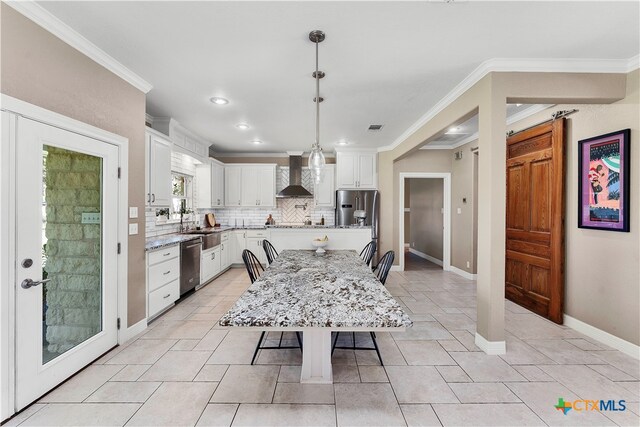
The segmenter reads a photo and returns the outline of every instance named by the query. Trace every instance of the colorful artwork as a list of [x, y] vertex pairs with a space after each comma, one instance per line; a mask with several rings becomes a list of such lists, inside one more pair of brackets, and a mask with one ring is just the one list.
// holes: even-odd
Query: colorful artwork
[[579, 141], [579, 191], [580, 197], [578, 209], [578, 226], [582, 228], [590, 228], [617, 231], [629, 231], [629, 143], [630, 129], [620, 131]]

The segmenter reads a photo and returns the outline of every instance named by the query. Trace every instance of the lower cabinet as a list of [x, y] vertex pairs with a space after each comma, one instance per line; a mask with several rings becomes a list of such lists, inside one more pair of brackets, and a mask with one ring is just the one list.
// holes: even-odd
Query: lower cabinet
[[220, 254], [221, 250], [221, 246], [219, 245], [215, 247], [202, 252], [201, 255], [201, 277], [200, 284], [204, 284], [216, 276], [221, 272], [221, 258]]
[[245, 248], [246, 250], [246, 245], [245, 241], [246, 235], [246, 231], [242, 230], [233, 230], [229, 235], [231, 249], [230, 254], [230, 264], [243, 264], [242, 253]]
[[173, 305], [180, 296], [180, 245], [175, 245], [170, 247], [148, 252], [147, 257], [147, 282], [148, 296], [147, 305], [148, 311], [147, 318], [150, 320], [158, 315]]
[[201, 257], [201, 278], [200, 283], [201, 285], [206, 283], [228, 269], [231, 264], [231, 259], [230, 257], [232, 252], [230, 243], [233, 232], [224, 232], [221, 234], [220, 245], [214, 247], [202, 252]]

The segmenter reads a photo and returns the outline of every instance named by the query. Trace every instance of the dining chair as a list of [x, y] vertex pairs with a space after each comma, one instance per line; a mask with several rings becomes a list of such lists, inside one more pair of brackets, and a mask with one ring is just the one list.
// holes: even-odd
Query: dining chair
[[[387, 251], [384, 255], [374, 270], [374, 273], [380, 282], [384, 285], [396, 254], [392, 251]], [[352, 336], [353, 346], [337, 346], [337, 344], [340, 332], [337, 332], [332, 347], [332, 355], [336, 348], [342, 349], [363, 350], [375, 350], [382, 366], [384, 366], [376, 339], [376, 336], [374, 332], [369, 332], [374, 347], [360, 347], [356, 346], [356, 333], [352, 331]], [[375, 244], [372, 240], [371, 245], [372, 243], [375, 249]], [[369, 245], [367, 245], [366, 250]]]
[[266, 255], [269, 266], [278, 256], [278, 253], [274, 246], [267, 240], [265, 239], [262, 244], [264, 251]]
[[[250, 279], [251, 283], [253, 283], [260, 277], [262, 272], [264, 272], [264, 268], [255, 255], [249, 250], [245, 249], [242, 253], [242, 257]], [[279, 340], [278, 346], [263, 346], [262, 343], [266, 335], [266, 331], [262, 331], [261, 335], [252, 358], [251, 365], [253, 365], [260, 349], [290, 349], [299, 348], [302, 352], [302, 340], [299, 332], [296, 332], [296, 337], [298, 342], [298, 346], [283, 346], [282, 343], [284, 332], [281, 332]]]
[[376, 245], [375, 241], [372, 240], [364, 247], [360, 254], [360, 257], [364, 260], [367, 265], [370, 265], [374, 255], [376, 251]]
[[389, 272], [393, 263], [395, 256], [394, 251], [387, 251], [383, 256], [375, 268], [374, 273], [380, 282], [384, 285], [386, 281]]

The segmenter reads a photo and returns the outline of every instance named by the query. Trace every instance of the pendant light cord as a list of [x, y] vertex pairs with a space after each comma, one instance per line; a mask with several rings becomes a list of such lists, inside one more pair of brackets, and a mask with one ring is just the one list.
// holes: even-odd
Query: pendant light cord
[[319, 62], [318, 58], [319, 56], [318, 51], [319, 53], [318, 41], [315, 42], [316, 52], [316, 70], [315, 74], [316, 84], [316, 135], [315, 142], [319, 149], [319, 124], [320, 106], [319, 83]]

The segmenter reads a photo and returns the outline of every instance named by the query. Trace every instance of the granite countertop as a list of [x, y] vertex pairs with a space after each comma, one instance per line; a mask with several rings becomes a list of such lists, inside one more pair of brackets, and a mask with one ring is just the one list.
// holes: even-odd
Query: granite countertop
[[[203, 234], [212, 233], [217, 233], [236, 230], [263, 230], [268, 228], [279, 229], [370, 229], [370, 226], [360, 226], [354, 225], [344, 226], [322, 225], [271, 225], [267, 226], [254, 226], [236, 227], [232, 226], [210, 227], [201, 228], [198, 232]], [[170, 246], [198, 238], [198, 234], [192, 229], [189, 233], [184, 234], [176, 233], [153, 237], [146, 239], [146, 251], [155, 250], [164, 247]]]
[[200, 236], [196, 234], [170, 234], [166, 235], [149, 238], [146, 241], [145, 251], [155, 250], [161, 248], [178, 244], [187, 241], [198, 239]]
[[319, 229], [317, 228], [324, 229], [371, 229], [371, 226], [347, 225], [343, 226], [337, 225], [292, 225], [294, 224], [281, 225], [275, 224], [277, 225], [270, 225], [266, 226], [267, 228], [282, 229]]
[[221, 326], [280, 327], [378, 328], [382, 327], [395, 328], [410, 327], [413, 323], [397, 302], [363, 262], [355, 251], [327, 251], [324, 256], [316, 256], [314, 251], [294, 250], [284, 250], [256, 282], [252, 284], [231, 309], [218, 321]]

